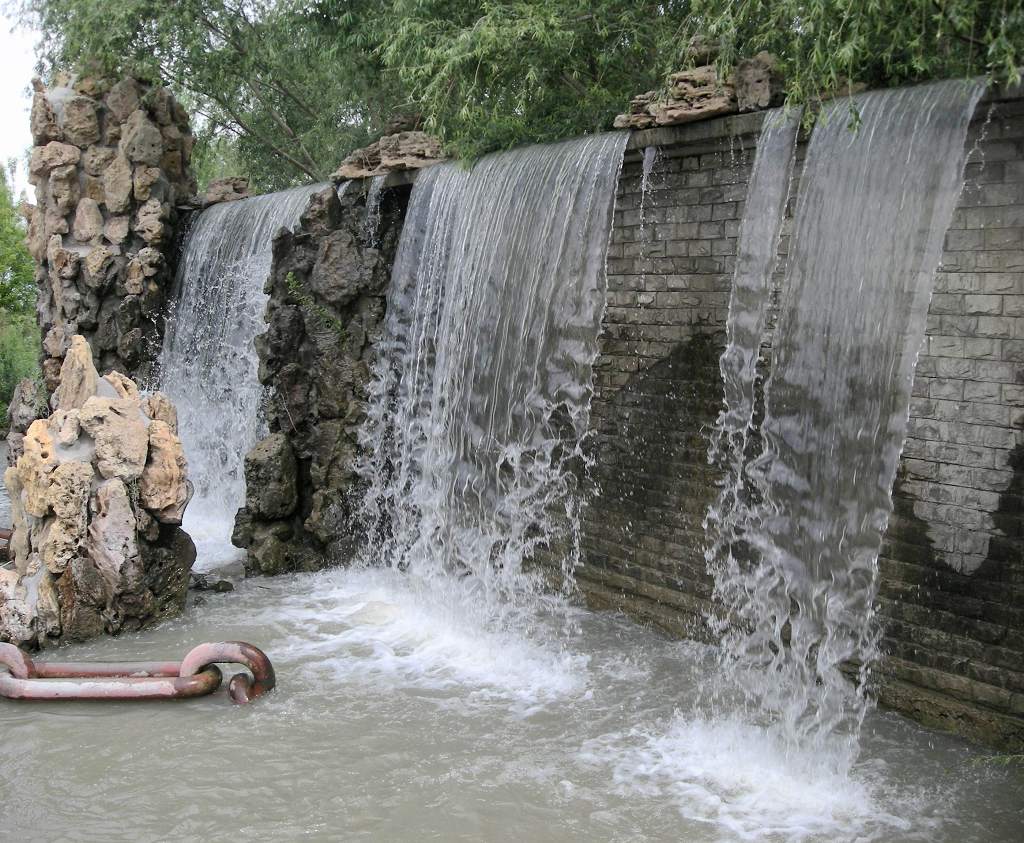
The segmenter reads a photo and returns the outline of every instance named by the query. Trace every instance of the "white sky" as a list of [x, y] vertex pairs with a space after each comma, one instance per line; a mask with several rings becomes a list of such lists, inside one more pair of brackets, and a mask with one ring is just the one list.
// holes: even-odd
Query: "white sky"
[[29, 126], [29, 115], [31, 104], [31, 80], [34, 74], [35, 57], [32, 50], [38, 35], [20, 28], [12, 31], [15, 22], [0, 13], [0, 160], [5, 170], [8, 159], [17, 158], [18, 168], [13, 186], [13, 192], [16, 200], [22, 190], [29, 191], [29, 199], [35, 201], [27, 182], [27, 168], [25, 157], [31, 145], [31, 136]]

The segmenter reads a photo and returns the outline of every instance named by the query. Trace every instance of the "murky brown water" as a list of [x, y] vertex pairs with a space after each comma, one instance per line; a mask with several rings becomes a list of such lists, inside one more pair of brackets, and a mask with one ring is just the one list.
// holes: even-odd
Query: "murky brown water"
[[849, 775], [829, 771], [815, 759], [785, 753], [737, 713], [697, 714], [692, 707], [712, 654], [706, 647], [668, 641], [612, 614], [552, 611], [529, 640], [461, 627], [444, 598], [393, 573], [338, 571], [242, 583], [234, 594], [204, 596], [206, 604], [150, 632], [63, 650], [61, 658], [178, 658], [200, 641], [242, 638], [263, 646], [276, 662], [279, 690], [247, 708], [232, 707], [223, 695], [182, 703], [32, 705], [0, 701], [0, 839], [16, 841], [217, 841], [252, 837], [271, 840], [701, 841], [744, 840], [1018, 841], [1024, 828], [1024, 771], [984, 763], [985, 753], [961, 741], [928, 732], [892, 714], [874, 714], [868, 720], [861, 761]]

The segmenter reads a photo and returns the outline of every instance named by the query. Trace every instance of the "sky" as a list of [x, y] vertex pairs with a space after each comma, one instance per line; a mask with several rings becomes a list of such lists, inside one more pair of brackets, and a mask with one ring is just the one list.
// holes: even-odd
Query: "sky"
[[31, 135], [29, 125], [29, 115], [31, 104], [31, 80], [34, 74], [34, 60], [33, 48], [37, 37], [36, 33], [20, 29], [12, 31], [14, 23], [8, 16], [0, 14], [0, 160], [6, 170], [7, 159], [16, 158], [18, 162], [18, 170], [15, 176], [13, 192], [16, 200], [22, 190], [28, 191], [30, 200], [34, 201], [27, 180], [27, 165], [25, 157], [31, 145]]

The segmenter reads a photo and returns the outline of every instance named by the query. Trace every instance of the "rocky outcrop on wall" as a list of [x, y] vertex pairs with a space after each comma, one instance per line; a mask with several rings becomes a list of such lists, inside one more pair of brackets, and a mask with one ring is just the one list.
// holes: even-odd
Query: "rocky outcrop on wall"
[[445, 159], [440, 140], [422, 131], [403, 131], [383, 137], [367, 147], [356, 150], [346, 157], [333, 177], [336, 181], [377, 176], [399, 171], [420, 169], [437, 163]]
[[256, 339], [261, 381], [272, 390], [268, 410], [270, 434], [250, 451], [245, 460], [246, 505], [237, 515], [233, 541], [246, 550], [249, 573], [271, 574], [316, 568], [351, 558], [358, 531], [353, 521], [350, 496], [357, 485], [354, 464], [357, 453], [357, 429], [364, 415], [372, 345], [380, 331], [385, 308], [385, 295], [409, 189], [384, 189], [368, 225], [366, 185], [351, 184], [340, 197], [333, 187], [314, 194], [295, 231], [281, 233], [274, 242], [272, 271], [268, 283], [267, 332]]
[[161, 342], [163, 308], [173, 273], [168, 261], [178, 217], [177, 206], [194, 196], [196, 185], [190, 167], [193, 139], [186, 112], [166, 89], [129, 78], [118, 80], [83, 78], [58, 80], [49, 90], [37, 81], [31, 114], [33, 143], [29, 175], [38, 201], [29, 216], [28, 246], [37, 264], [38, 318], [43, 337], [43, 374], [48, 390], [57, 389], [63, 359], [74, 335], [81, 334], [89, 340], [102, 370], [114, 369], [144, 378]]
[[100, 378], [87, 341], [78, 334], [70, 339], [50, 417], [32, 421], [25, 436], [22, 454], [3, 476], [11, 501], [14, 533], [10, 544], [13, 566], [0, 568], [0, 640], [37, 648], [107, 633], [136, 630], [182, 610], [196, 553], [190, 537], [179, 527], [191, 494], [185, 457], [178, 437], [176, 409], [162, 393], [142, 395], [134, 381], [115, 370]]
[[716, 64], [706, 64], [673, 74], [669, 78], [666, 92], [651, 91], [638, 95], [632, 99], [626, 112], [617, 116], [613, 124], [615, 128], [645, 129], [662, 126], [678, 125], [739, 112], [752, 111], [780, 105], [785, 97], [777, 59], [767, 52], [761, 52], [752, 58], [742, 60], [732, 72], [722, 78]]

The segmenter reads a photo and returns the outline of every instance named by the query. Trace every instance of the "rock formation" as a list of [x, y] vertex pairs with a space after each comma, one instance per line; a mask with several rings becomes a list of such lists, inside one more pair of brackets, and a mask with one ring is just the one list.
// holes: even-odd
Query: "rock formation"
[[203, 197], [203, 207], [224, 202], [248, 198], [250, 194], [248, 177], [225, 177], [210, 181]]
[[[767, 52], [761, 52], [752, 58], [741, 61], [733, 72], [722, 80], [715, 65], [709, 63], [676, 73], [669, 77], [666, 95], [651, 91], [633, 97], [626, 112], [617, 116], [613, 124], [615, 128], [644, 129], [661, 126], [678, 125], [733, 113], [767, 108], [781, 104], [784, 97], [782, 79], [776, 59]], [[703, 47], [693, 56], [705, 61], [712, 60], [716, 51], [711, 48]]]
[[98, 635], [138, 629], [178, 612], [183, 606], [196, 549], [180, 526], [191, 492], [183, 450], [176, 434], [176, 419], [172, 405], [160, 392], [143, 398], [132, 380], [115, 371], [100, 378], [84, 336], [70, 337], [50, 418], [32, 420], [23, 439], [23, 451], [4, 476], [12, 507], [11, 563], [0, 569], [0, 640], [37, 648]]
[[350, 559], [359, 530], [351, 518], [350, 497], [358, 485], [354, 467], [357, 450], [357, 429], [364, 415], [373, 339], [378, 335], [385, 308], [385, 295], [409, 187], [383, 190], [377, 231], [368, 230], [364, 194], [348, 189], [341, 201], [333, 187], [314, 194], [295, 232], [282, 232], [275, 241], [269, 282], [268, 331], [256, 340], [262, 382], [272, 389], [268, 412], [271, 434], [250, 451], [245, 460], [246, 506], [237, 514], [233, 542], [247, 550], [247, 572], [269, 574], [312, 568]]
[[37, 264], [38, 320], [44, 339], [43, 373], [48, 391], [57, 387], [63, 359], [73, 335], [80, 334], [88, 338], [102, 370], [118, 370], [134, 376], [146, 375], [160, 342], [165, 299], [173, 274], [169, 262], [179, 207], [195, 194], [195, 180], [189, 167], [193, 141], [187, 114], [167, 90], [128, 77], [117, 81], [91, 77], [62, 78], [48, 91], [37, 79], [30, 119], [33, 141], [29, 178], [35, 187], [37, 205], [28, 209], [28, 247]]
[[375, 176], [397, 171], [423, 168], [446, 159], [439, 139], [421, 131], [404, 131], [385, 136], [371, 145], [353, 152], [347, 156], [333, 176], [335, 181]]

